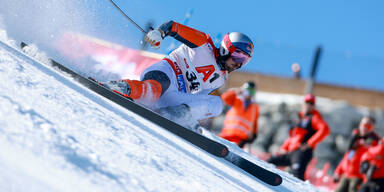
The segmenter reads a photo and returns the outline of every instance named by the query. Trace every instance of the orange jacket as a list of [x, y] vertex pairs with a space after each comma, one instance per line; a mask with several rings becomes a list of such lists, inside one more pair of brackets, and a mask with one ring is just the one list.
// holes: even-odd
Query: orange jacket
[[374, 172], [372, 176], [372, 179], [383, 179], [384, 177], [384, 143], [382, 143], [380, 144], [369, 148], [367, 152], [364, 153], [361, 159], [361, 162], [366, 161], [368, 161], [371, 165], [375, 165], [376, 166], [376, 170]]
[[322, 118], [320, 113], [316, 110], [315, 110], [311, 113], [312, 117], [308, 116], [304, 116], [300, 111], [299, 115], [300, 121], [309, 121], [310, 118], [312, 120], [309, 122], [309, 126], [313, 129], [314, 133], [310, 137], [308, 140], [304, 141], [305, 138], [310, 135], [310, 130], [307, 130], [303, 128], [297, 126], [290, 130], [289, 134], [289, 138], [285, 141], [281, 147], [281, 149], [289, 152], [293, 151], [297, 149], [304, 143], [308, 144], [312, 149], [315, 149], [316, 145], [321, 142], [324, 138], [330, 134], [330, 130], [327, 124]]
[[[378, 143], [379, 137], [373, 132], [368, 135], [365, 137], [358, 136], [358, 129], [354, 129], [356, 130], [353, 130], [353, 134], [352, 139], [354, 140], [352, 144], [354, 147], [348, 150], [344, 155], [343, 159], [342, 159], [337, 167], [334, 172], [334, 175], [340, 176], [343, 175], [347, 178], [363, 178], [363, 176], [360, 172], [360, 164], [362, 156], [368, 149], [371, 146], [376, 146]], [[353, 138], [357, 138], [358, 139], [353, 139]]]
[[226, 113], [224, 124], [222, 131], [220, 135], [229, 135], [244, 139], [245, 140], [249, 138], [253, 134], [257, 134], [257, 122], [259, 115], [259, 107], [256, 103], [252, 102], [249, 105], [245, 110], [244, 105], [244, 100], [240, 98], [236, 95], [235, 91], [231, 90], [224, 93], [221, 97], [224, 103], [230, 106], [232, 106], [230, 110]]

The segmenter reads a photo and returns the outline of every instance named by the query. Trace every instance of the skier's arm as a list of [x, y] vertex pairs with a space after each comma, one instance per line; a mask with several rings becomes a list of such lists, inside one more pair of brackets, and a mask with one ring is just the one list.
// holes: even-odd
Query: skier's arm
[[171, 36], [189, 47], [194, 48], [198, 47], [202, 45], [207, 42], [209, 36], [202, 32], [189, 27], [173, 21], [168, 21], [160, 26], [158, 29], [162, 32], [162, 37]]

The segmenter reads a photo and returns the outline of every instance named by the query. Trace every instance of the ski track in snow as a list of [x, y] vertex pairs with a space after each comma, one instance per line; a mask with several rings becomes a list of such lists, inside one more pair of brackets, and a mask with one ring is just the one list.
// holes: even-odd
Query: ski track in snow
[[268, 186], [248, 176], [222, 159], [210, 155], [193, 146], [176, 136], [88, 90], [64, 75], [58, 73], [17, 52], [13, 52], [0, 41], [0, 168], [2, 172], [0, 176], [0, 191], [275, 191], [315, 191], [309, 184], [301, 182], [285, 173], [280, 171], [284, 178], [283, 185], [276, 187]]

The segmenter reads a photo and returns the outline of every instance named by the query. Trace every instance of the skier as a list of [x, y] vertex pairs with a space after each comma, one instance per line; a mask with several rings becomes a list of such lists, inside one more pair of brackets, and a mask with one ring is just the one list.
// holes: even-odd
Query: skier
[[219, 48], [215, 47], [209, 35], [173, 21], [170, 21], [163, 24], [157, 29], [152, 30], [147, 33], [144, 40], [149, 43], [152, 48], [159, 48], [163, 39], [168, 36], [172, 36], [183, 44], [173, 51], [161, 61], [149, 67], [141, 74], [140, 81], [126, 79], [104, 83], [105, 86], [124, 96], [132, 99], [136, 102], [158, 112], [163, 116], [180, 124], [192, 128], [196, 128], [197, 121], [219, 115], [222, 111], [222, 102], [219, 96], [210, 95], [211, 92], [224, 85], [228, 74], [248, 63], [253, 54], [253, 44], [249, 37], [239, 32], [234, 32], [228, 33], [224, 36]]
[[253, 99], [254, 94], [255, 96], [256, 88], [255, 84], [252, 80], [243, 84], [241, 88], [230, 89], [224, 93], [221, 97], [225, 104], [232, 107], [226, 114], [223, 128], [219, 136], [235, 143], [241, 148], [248, 143], [252, 143], [256, 139], [257, 135], [257, 122], [259, 115], [259, 106]]
[[379, 145], [373, 146], [371, 147], [363, 154], [361, 162], [361, 171], [364, 175], [364, 183], [360, 189], [359, 188], [359, 192], [380, 192], [384, 191], [384, 140], [384, 136], [381, 140]]
[[360, 172], [360, 163], [362, 155], [367, 151], [369, 147], [377, 145], [380, 139], [378, 135], [374, 131], [374, 127], [375, 121], [371, 116], [366, 116], [361, 119], [358, 129], [354, 129], [349, 143], [348, 148], [343, 158], [337, 167], [334, 172], [334, 181], [340, 181], [338, 186], [334, 192], [356, 192], [363, 181], [363, 176]]
[[298, 120], [294, 127], [291, 128], [289, 132], [289, 137], [282, 145], [278, 154], [269, 158], [267, 162], [274, 164], [278, 166], [290, 166], [292, 174], [297, 177], [304, 181], [304, 174], [308, 164], [313, 156], [313, 152], [316, 146], [326, 137], [330, 134], [330, 130], [327, 124], [323, 119], [321, 115], [315, 108], [315, 96], [311, 94], [307, 94], [304, 98], [304, 103], [303, 103], [301, 112], [299, 112], [298, 116]]

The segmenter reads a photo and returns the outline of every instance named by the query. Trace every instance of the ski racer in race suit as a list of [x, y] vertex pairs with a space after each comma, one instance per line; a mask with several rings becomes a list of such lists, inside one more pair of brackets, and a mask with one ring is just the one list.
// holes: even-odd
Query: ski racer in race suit
[[249, 37], [239, 32], [232, 32], [225, 35], [219, 48], [215, 47], [211, 38], [209, 35], [173, 21], [170, 21], [163, 24], [157, 29], [149, 31], [145, 36], [145, 40], [150, 44], [152, 48], [159, 48], [162, 40], [167, 36], [171, 36], [183, 43], [161, 61], [149, 67], [141, 74], [140, 81], [134, 80], [124, 80], [112, 81], [105, 83], [107, 87], [149, 108], [158, 112], [165, 117], [178, 123], [188, 127], [197, 125], [197, 120], [204, 119], [219, 115], [222, 111], [223, 105], [219, 96], [210, 95], [211, 92], [219, 88], [225, 84], [228, 74], [248, 63], [252, 56], [253, 52], [253, 44]]
[[313, 152], [317, 145], [323, 140], [330, 134], [330, 130], [327, 124], [323, 119], [321, 115], [315, 108], [315, 96], [311, 94], [307, 94], [304, 98], [304, 103], [303, 103], [301, 112], [299, 112], [298, 116], [298, 120], [295, 126], [290, 129], [289, 133], [289, 137], [283, 144], [280, 149], [280, 153], [275, 156], [271, 156], [267, 161], [278, 166], [290, 166], [292, 174], [302, 180], [304, 180], [304, 174], [308, 164], [313, 156]]
[[359, 192], [380, 192], [384, 191], [384, 137], [383, 137], [378, 145], [374, 146], [371, 146], [363, 155], [361, 159], [361, 171], [364, 175], [364, 183], [360, 189], [359, 188]]
[[256, 139], [257, 135], [258, 122], [259, 112], [259, 108], [258, 104], [254, 101], [253, 97], [256, 91], [256, 86], [254, 82], [250, 81], [243, 84], [242, 88], [236, 88], [230, 89], [221, 95], [221, 97], [225, 104], [232, 107], [226, 114], [223, 127], [219, 136], [227, 140], [235, 143], [241, 148], [248, 143], [252, 143]]
[[363, 174], [360, 173], [360, 164], [362, 155], [367, 151], [370, 146], [376, 146], [380, 139], [378, 135], [374, 132], [374, 124], [375, 120], [370, 116], [366, 116], [361, 119], [358, 129], [353, 129], [352, 136], [349, 142], [348, 149], [337, 167], [334, 172], [334, 181], [339, 181], [338, 187], [336, 188], [335, 192], [356, 192], [363, 181]]
[[363, 181], [363, 176], [360, 172], [360, 161], [363, 154], [367, 151], [370, 146], [375, 146], [380, 139], [378, 135], [374, 132], [374, 124], [375, 120], [369, 116], [365, 116], [360, 120], [359, 128], [352, 131], [352, 136], [349, 143], [348, 148], [343, 158], [338, 165], [335, 170], [334, 175], [334, 181], [340, 181], [338, 186], [334, 192], [351, 191], [357, 191], [360, 185]]

